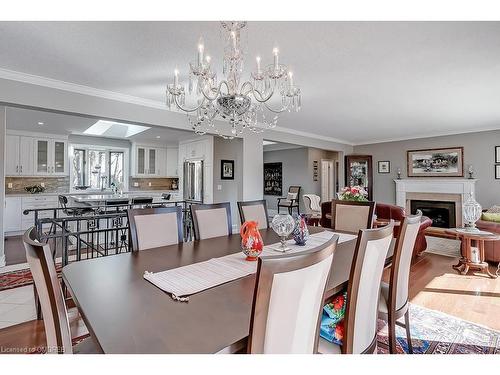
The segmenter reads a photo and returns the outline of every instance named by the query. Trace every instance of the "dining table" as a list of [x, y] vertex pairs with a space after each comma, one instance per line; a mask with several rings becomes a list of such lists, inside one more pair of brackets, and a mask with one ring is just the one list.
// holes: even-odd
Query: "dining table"
[[[171, 296], [143, 278], [145, 271], [158, 272], [233, 254], [241, 251], [241, 238], [239, 234], [182, 243], [151, 249], [125, 253], [71, 263], [62, 269], [62, 278], [84, 321], [92, 338], [104, 353], [128, 354], [133, 353], [230, 353], [244, 350], [249, 332], [252, 305], [256, 276], [252, 274], [191, 295], [188, 302], [175, 301]], [[353, 238], [338, 244], [334, 254], [330, 276], [325, 295], [325, 303], [347, 287], [357, 237]], [[265, 244], [279, 243], [279, 236], [271, 229], [261, 229], [261, 235]], [[308, 227], [311, 234], [318, 233], [326, 229], [317, 227]], [[290, 301], [290, 309], [295, 308], [294, 301]], [[392, 254], [388, 254], [388, 263]]]

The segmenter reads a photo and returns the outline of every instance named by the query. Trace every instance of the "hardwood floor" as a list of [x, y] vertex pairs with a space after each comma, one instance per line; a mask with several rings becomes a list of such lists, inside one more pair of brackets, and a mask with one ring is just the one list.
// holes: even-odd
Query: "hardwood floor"
[[[500, 330], [500, 278], [492, 279], [482, 276], [470, 275], [464, 276], [458, 274], [452, 269], [452, 265], [457, 263], [458, 259], [434, 254], [424, 254], [412, 267], [410, 277], [410, 298], [413, 303], [435, 310], [494, 329]], [[6, 328], [0, 330], [0, 353], [3, 348], [39, 348], [45, 346], [45, 335], [42, 321], [30, 321]], [[74, 338], [86, 334], [86, 327], [76, 314], [75, 309], [71, 309], [71, 326]], [[388, 269], [384, 274], [384, 280], [388, 280]], [[492, 266], [490, 271], [495, 272], [497, 268]]]
[[[456, 317], [476, 323], [500, 331], [500, 278], [495, 279], [471, 273], [467, 275], [460, 275], [451, 267], [458, 262], [458, 258], [447, 257], [441, 255], [425, 253], [412, 267], [410, 275], [410, 298], [411, 302], [427, 308], [440, 311]], [[387, 269], [384, 274], [384, 280], [388, 281], [389, 272]], [[494, 275], [496, 268], [490, 264], [490, 270]]]

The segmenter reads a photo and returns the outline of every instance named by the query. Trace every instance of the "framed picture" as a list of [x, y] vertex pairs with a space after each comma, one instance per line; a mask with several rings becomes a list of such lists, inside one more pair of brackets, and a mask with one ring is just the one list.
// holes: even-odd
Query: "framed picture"
[[495, 179], [500, 179], [500, 164], [496, 164], [498, 165], [495, 165]]
[[378, 161], [378, 173], [390, 173], [390, 161]]
[[368, 200], [372, 199], [373, 172], [372, 167], [372, 155], [345, 155], [345, 185], [350, 187], [355, 186], [360, 186], [364, 188], [368, 193]]
[[463, 147], [454, 147], [452, 148], [413, 150], [407, 151], [408, 177], [464, 177], [463, 160]]
[[282, 162], [275, 162], [273, 163], [264, 163], [264, 195], [282, 196]]
[[495, 146], [495, 163], [500, 163], [500, 146]]
[[319, 171], [319, 164], [317, 160], [314, 160], [313, 163], [313, 181], [318, 181]]
[[234, 160], [221, 160], [221, 179], [224, 180], [234, 180]]

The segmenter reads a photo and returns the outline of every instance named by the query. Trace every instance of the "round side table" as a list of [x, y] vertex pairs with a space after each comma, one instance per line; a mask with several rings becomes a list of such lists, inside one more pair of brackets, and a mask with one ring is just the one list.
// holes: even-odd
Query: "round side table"
[[[461, 257], [458, 264], [452, 266], [453, 268], [459, 271], [462, 275], [466, 275], [470, 269], [474, 269], [479, 270], [492, 278], [498, 277], [489, 271], [488, 263], [485, 261], [484, 250], [484, 241], [496, 241], [500, 240], [500, 235], [483, 231], [468, 231], [462, 228], [454, 228], [445, 230], [445, 233], [453, 235], [458, 239], [460, 239], [462, 244], [461, 249]], [[472, 262], [472, 248], [474, 247], [478, 249], [479, 257], [479, 263]]]

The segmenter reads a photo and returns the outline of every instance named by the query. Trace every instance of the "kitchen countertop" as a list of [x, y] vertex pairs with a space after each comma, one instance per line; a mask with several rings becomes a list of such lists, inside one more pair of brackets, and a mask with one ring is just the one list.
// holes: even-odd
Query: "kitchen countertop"
[[[111, 201], [132, 200], [137, 195], [135, 194], [97, 194], [83, 195], [70, 195], [69, 197], [73, 199], [76, 203], [93, 203], [105, 201]], [[149, 197], [153, 198], [153, 203], [176, 202], [178, 200], [165, 200], [158, 196], [153, 197], [150, 193], [149, 195], [144, 193], [144, 197]]]
[[[5, 196], [6, 198], [11, 197], [20, 197], [43, 196], [52, 196], [65, 195], [69, 196], [78, 195], [113, 195], [111, 191], [104, 192], [98, 191], [91, 191], [87, 192], [83, 191], [76, 191], [74, 192], [53, 192], [32, 194], [28, 193], [14, 193], [10, 194], [6, 192]], [[134, 195], [138, 194], [143, 195], [151, 195], [165, 193], [178, 193], [180, 190], [168, 190], [162, 189], [164, 190], [154, 190], [132, 191], [123, 191], [124, 194]]]

